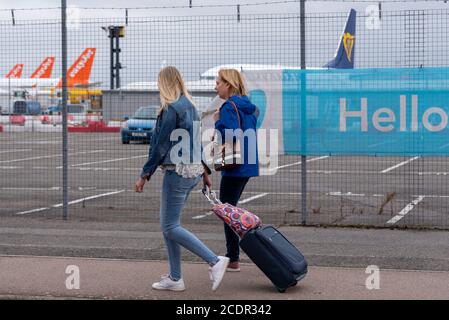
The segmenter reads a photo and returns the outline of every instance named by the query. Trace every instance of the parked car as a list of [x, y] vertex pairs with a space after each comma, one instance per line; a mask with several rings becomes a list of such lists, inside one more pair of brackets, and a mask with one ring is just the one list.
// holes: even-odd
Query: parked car
[[121, 139], [123, 144], [128, 144], [132, 141], [142, 141], [149, 144], [156, 122], [159, 106], [143, 106], [138, 108], [134, 115], [129, 119], [124, 122], [121, 129]]

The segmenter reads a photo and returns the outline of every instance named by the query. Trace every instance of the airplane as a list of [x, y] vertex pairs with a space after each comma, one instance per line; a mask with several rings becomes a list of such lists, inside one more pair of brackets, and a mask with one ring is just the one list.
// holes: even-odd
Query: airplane
[[24, 65], [22, 64], [16, 64], [9, 72], [5, 77], [6, 78], [11, 79], [15, 78], [19, 78], [21, 77]]
[[[354, 61], [356, 18], [356, 11], [352, 8], [349, 12], [348, 16], [342, 35], [339, 39], [339, 43], [335, 54], [333, 58], [321, 67], [315, 68], [306, 68], [309, 69], [354, 69]], [[301, 69], [297, 66], [274, 65], [262, 64], [225, 64], [212, 67], [201, 74], [198, 80], [185, 82], [188, 89], [192, 91], [205, 91], [207, 92], [214, 91], [216, 78], [219, 70], [223, 68], [232, 68], [243, 72], [247, 71], [268, 70]], [[121, 89], [128, 90], [158, 90], [157, 82], [134, 82], [126, 85]]]
[[[78, 86], [85, 86], [89, 85], [91, 70], [95, 56], [96, 48], [86, 48], [68, 70], [67, 73], [67, 87], [72, 88]], [[39, 75], [45, 75], [48, 70], [46, 72], [39, 70], [36, 74], [34, 78], [26, 79], [19, 79], [15, 78], [5, 79], [0, 79], [0, 88], [29, 89], [29, 88], [36, 89], [42, 88], [46, 89], [53, 88], [62, 88], [62, 78], [48, 78], [36, 77]]]
[[[53, 66], [55, 59], [55, 57], [46, 57], [42, 63], [39, 66], [33, 73], [30, 78], [50, 78]], [[12, 79], [12, 78], [16, 79], [21, 78], [23, 70], [24, 64], [16, 64], [5, 77], [5, 78]]]
[[[356, 24], [356, 11], [352, 8], [350, 11], [342, 34], [335, 54], [333, 58], [321, 67], [305, 68], [308, 69], [316, 70], [323, 69], [353, 69], [354, 67], [355, 34]], [[299, 69], [299, 67], [295, 66], [272, 65], [260, 64], [227, 64], [216, 66], [208, 70], [201, 74], [200, 80], [215, 80], [219, 70], [232, 68], [243, 72], [247, 71], [268, 70]]]
[[44, 59], [44, 60], [32, 74], [29, 78], [36, 79], [34, 78], [46, 79], [51, 77], [51, 75], [55, 60], [55, 56], [49, 56]]

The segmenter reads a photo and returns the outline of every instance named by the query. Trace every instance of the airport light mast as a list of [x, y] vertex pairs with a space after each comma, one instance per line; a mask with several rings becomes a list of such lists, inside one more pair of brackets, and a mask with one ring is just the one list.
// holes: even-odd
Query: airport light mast
[[[107, 32], [110, 39], [110, 89], [118, 89], [121, 87], [120, 80], [120, 70], [122, 67], [120, 61], [120, 52], [121, 52], [119, 39], [125, 36], [125, 26], [114, 26], [112, 25], [107, 27], [102, 27], [103, 30]], [[115, 78], [115, 84], [113, 83]]]

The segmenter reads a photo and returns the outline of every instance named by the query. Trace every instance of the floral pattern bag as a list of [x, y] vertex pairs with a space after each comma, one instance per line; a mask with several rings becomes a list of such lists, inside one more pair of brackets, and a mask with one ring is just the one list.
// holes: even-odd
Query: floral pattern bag
[[213, 203], [213, 211], [215, 215], [223, 221], [242, 239], [247, 232], [260, 226], [262, 223], [259, 217], [245, 209], [237, 207], [227, 203], [222, 203], [217, 198], [214, 192], [212, 192], [208, 189], [203, 189], [203, 193], [207, 198], [212, 205]]

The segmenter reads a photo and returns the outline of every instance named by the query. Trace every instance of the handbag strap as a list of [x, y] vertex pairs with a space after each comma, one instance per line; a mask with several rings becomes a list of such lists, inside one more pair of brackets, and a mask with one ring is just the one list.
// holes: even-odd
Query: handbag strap
[[231, 100], [228, 101], [231, 103], [235, 110], [237, 114], [239, 124], [239, 128], [242, 130], [243, 130], [241, 122], [241, 120], [237, 107], [233, 101]]

